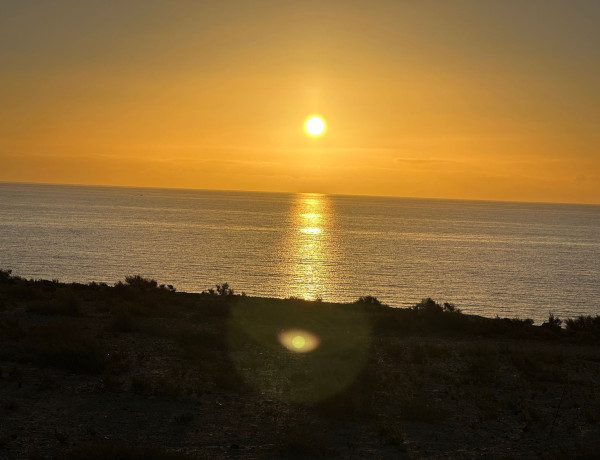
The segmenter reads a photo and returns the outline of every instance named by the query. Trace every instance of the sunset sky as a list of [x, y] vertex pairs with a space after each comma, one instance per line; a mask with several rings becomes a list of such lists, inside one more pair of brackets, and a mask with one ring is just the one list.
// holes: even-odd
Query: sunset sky
[[[503, 200], [600, 203], [600, 1], [509, 0], [485, 1], [253, 1], [52, 1], [0, 0], [0, 181], [10, 181], [380, 195]], [[314, 114], [322, 115], [328, 127], [323, 135], [312, 138], [302, 129], [306, 118]]]

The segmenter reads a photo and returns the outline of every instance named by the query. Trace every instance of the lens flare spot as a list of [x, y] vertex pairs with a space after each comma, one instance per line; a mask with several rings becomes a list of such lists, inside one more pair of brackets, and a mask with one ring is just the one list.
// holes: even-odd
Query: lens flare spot
[[320, 339], [314, 334], [308, 331], [299, 329], [293, 329], [291, 330], [287, 330], [281, 331], [278, 335], [279, 342], [286, 348], [291, 351], [299, 353], [307, 353], [316, 349], [320, 344]]
[[297, 349], [301, 349], [305, 346], [306, 342], [305, 338], [302, 336], [298, 335], [292, 339], [292, 345]]

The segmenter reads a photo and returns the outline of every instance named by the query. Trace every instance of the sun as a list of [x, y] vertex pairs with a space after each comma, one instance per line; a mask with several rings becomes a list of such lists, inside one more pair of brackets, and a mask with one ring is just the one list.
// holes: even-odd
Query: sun
[[312, 136], [318, 136], [322, 134], [325, 130], [325, 123], [323, 119], [319, 116], [313, 115], [308, 118], [305, 123], [305, 129], [308, 134]]

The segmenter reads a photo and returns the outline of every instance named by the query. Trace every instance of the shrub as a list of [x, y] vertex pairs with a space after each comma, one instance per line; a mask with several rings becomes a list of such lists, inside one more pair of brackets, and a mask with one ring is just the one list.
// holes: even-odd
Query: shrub
[[450, 313], [454, 313], [458, 314], [461, 313], [461, 310], [457, 308], [453, 303], [445, 302], [441, 305], [430, 298], [426, 298], [412, 307], [412, 310], [420, 313], [429, 314]]
[[173, 295], [175, 288], [171, 285], [158, 285], [157, 280], [144, 278], [140, 275], [126, 276], [124, 283], [120, 281], [115, 284], [114, 293], [121, 299], [127, 300], [130, 304], [127, 308], [132, 313], [143, 316], [172, 314], [172, 309], [168, 308], [163, 308], [175, 301]]
[[[145, 278], [140, 275], [125, 276], [125, 282], [118, 281], [114, 286], [119, 290], [132, 290], [139, 293], [158, 290], [168, 292], [175, 292], [176, 288], [172, 285], [159, 284], [155, 279]], [[102, 287], [102, 285], [97, 285], [97, 287]]]
[[461, 310], [457, 308], [456, 307], [454, 304], [446, 302], [443, 303], [442, 308], [444, 312], [453, 313], [461, 313]]
[[436, 314], [441, 313], [444, 311], [442, 307], [431, 298], [426, 298], [412, 307], [412, 311], [413, 310], [420, 313], [429, 314]]
[[379, 301], [376, 297], [368, 295], [369, 296], [362, 296], [354, 303], [357, 304], [362, 304], [370, 306], [381, 306], [383, 305], [381, 301]]
[[107, 283], [101, 282], [97, 282], [91, 281], [93, 282], [88, 283], [88, 286], [93, 289], [95, 290], [100, 289], [105, 289], [109, 287]]
[[595, 317], [589, 316], [579, 316], [575, 318], [569, 318], [565, 320], [565, 324], [567, 331], [572, 332], [579, 333], [583, 333], [587, 334], [600, 336], [600, 315], [596, 315]]
[[225, 283], [221, 285], [216, 284], [216, 290], [218, 294], [218, 295], [225, 296], [230, 296], [234, 295], [234, 291], [233, 289], [229, 287], [228, 283]]
[[14, 283], [14, 278], [12, 275], [12, 270], [1, 270], [0, 268], [0, 284], [5, 284]]
[[176, 288], [172, 285], [170, 284], [166, 285], [164, 284], [160, 284], [158, 287], [159, 289], [164, 290], [171, 292], [176, 292]]
[[125, 284], [129, 287], [143, 291], [146, 290], [150, 290], [158, 288], [158, 284], [156, 280], [144, 278], [140, 275], [135, 275], [133, 276], [126, 276], [125, 280]]
[[556, 318], [552, 312], [550, 312], [549, 315], [548, 321], [544, 323], [540, 326], [551, 330], [557, 331], [562, 329], [561, 325], [563, 321], [557, 317]]
[[216, 290], [211, 288], [202, 292], [202, 294], [215, 295], [226, 297], [235, 295], [233, 290], [226, 281], [225, 283], [221, 284], [216, 284], [215, 286]]
[[530, 318], [523, 319], [519, 318], [503, 318], [500, 320], [511, 326], [522, 327], [529, 327], [533, 325], [534, 324], [534, 320]]

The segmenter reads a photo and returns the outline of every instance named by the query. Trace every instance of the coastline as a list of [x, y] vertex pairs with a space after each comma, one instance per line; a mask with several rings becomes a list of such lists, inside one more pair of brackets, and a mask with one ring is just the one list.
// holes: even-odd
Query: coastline
[[140, 277], [130, 277], [114, 286], [25, 280], [0, 270], [0, 397], [3, 416], [0, 425], [0, 458], [97, 458], [101, 454], [126, 458], [349, 457], [407, 458], [554, 457], [575, 457], [597, 452], [600, 423], [600, 338], [593, 318], [561, 328], [559, 323], [536, 327], [525, 320], [494, 319], [462, 314], [453, 306], [426, 300], [409, 309], [389, 308], [368, 295], [349, 305], [291, 299], [272, 299], [242, 296], [222, 284], [211, 293], [188, 294]]
[[583, 208], [545, 207], [423, 200], [419, 201], [339, 196], [320, 197], [191, 191], [183, 193], [155, 190], [151, 193], [119, 189], [77, 188], [72, 190], [53, 186], [4, 186], [5, 198], [0, 211], [0, 256], [3, 266], [29, 278], [58, 279], [65, 282], [113, 282], [135, 272], [175, 284], [180, 291], [197, 292], [222, 279], [251, 295], [284, 298], [295, 295], [307, 298], [323, 296], [326, 301], [350, 302], [369, 292], [391, 306], [408, 307], [426, 296], [459, 304], [464, 311], [490, 317], [500, 316], [532, 318], [540, 325], [551, 311], [562, 317], [599, 313], [600, 290], [594, 261], [600, 257], [598, 235], [598, 213]]

